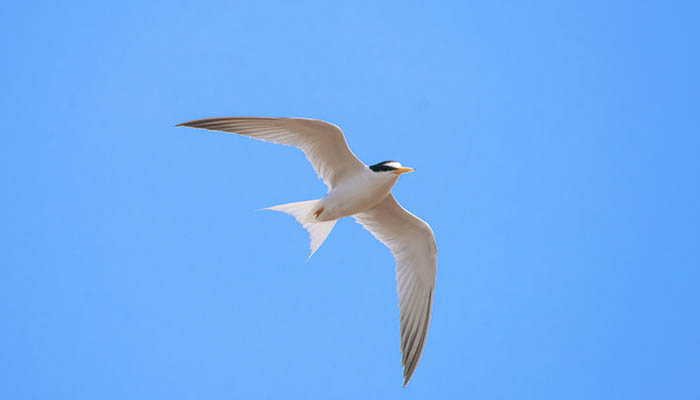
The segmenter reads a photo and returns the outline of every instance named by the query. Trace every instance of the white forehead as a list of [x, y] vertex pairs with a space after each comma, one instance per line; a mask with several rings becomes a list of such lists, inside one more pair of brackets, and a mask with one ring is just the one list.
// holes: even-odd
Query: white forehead
[[385, 163], [384, 165], [394, 168], [401, 168], [402, 166], [399, 162], [393, 161], [391, 162]]

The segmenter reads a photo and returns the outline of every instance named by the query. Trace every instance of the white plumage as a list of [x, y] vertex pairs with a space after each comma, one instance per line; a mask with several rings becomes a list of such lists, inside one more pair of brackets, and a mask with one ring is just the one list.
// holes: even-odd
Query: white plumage
[[339, 218], [352, 216], [366, 229], [389, 248], [396, 260], [396, 276], [399, 296], [402, 363], [404, 367], [404, 387], [411, 378], [423, 351], [430, 322], [437, 265], [437, 249], [433, 233], [429, 225], [403, 208], [390, 193], [400, 174], [414, 170], [403, 167], [397, 161], [388, 161], [368, 167], [357, 158], [349, 148], [342, 131], [335, 125], [320, 120], [292, 118], [226, 117], [190, 121], [178, 125], [240, 134], [265, 141], [298, 147], [303, 151], [313, 167], [329, 188], [328, 194], [321, 199], [286, 204], [268, 208], [290, 214], [309, 232], [311, 239], [311, 256], [321, 245], [333, 228]]

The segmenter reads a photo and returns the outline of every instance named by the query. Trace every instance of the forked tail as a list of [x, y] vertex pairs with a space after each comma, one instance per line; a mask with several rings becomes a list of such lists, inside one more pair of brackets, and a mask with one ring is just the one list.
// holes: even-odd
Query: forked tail
[[316, 221], [314, 213], [318, 211], [321, 200], [306, 201], [284, 204], [271, 207], [264, 209], [283, 212], [293, 216], [308, 232], [311, 240], [310, 247], [311, 252], [307, 260], [312, 256], [325, 240], [333, 228], [337, 220], [327, 221], [320, 222]]

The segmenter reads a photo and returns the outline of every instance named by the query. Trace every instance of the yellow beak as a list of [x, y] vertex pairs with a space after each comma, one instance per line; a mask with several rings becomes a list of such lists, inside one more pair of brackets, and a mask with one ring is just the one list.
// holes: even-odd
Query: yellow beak
[[416, 171], [412, 168], [406, 167], [401, 167], [403, 168], [399, 168], [393, 171], [395, 174], [400, 175], [407, 172], [411, 172]]

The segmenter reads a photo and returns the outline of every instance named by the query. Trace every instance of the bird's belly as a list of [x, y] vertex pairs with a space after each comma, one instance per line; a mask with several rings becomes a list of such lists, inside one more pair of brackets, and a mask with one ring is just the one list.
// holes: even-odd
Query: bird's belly
[[342, 190], [331, 192], [323, 201], [322, 205], [324, 210], [319, 219], [323, 221], [332, 220], [356, 214], [367, 210], [375, 205], [389, 194], [392, 185], [386, 185], [386, 186], [362, 188], [366, 190]]

